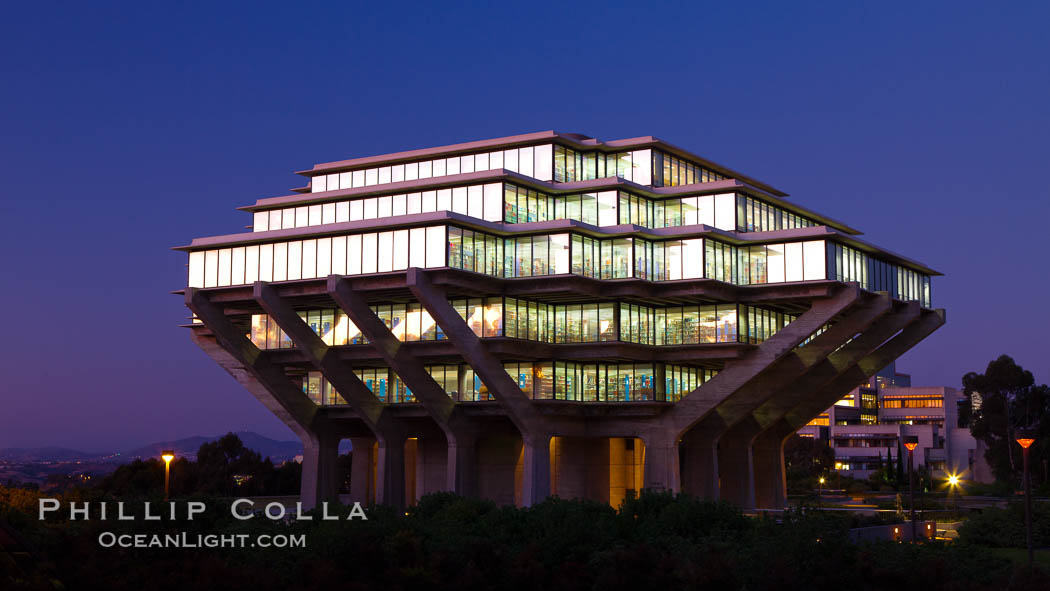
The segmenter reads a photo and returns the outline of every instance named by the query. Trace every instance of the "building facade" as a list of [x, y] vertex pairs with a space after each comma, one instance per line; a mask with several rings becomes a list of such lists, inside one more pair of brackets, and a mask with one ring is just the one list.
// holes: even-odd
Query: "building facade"
[[959, 426], [959, 403], [965, 403], [965, 396], [957, 389], [946, 387], [912, 387], [910, 376], [895, 372], [895, 365], [891, 364], [831, 406], [798, 432], [801, 436], [824, 438], [836, 452], [835, 470], [842, 474], [862, 479], [866, 478], [891, 456], [894, 460], [902, 449], [902, 436], [918, 436], [918, 446], [913, 453], [915, 467], [926, 466], [933, 478], [945, 478], [951, 474], [973, 479], [980, 471], [977, 466], [982, 460], [977, 451], [977, 443], [968, 428]]
[[188, 246], [188, 283], [182, 294], [192, 314], [188, 329], [198, 345], [297, 433], [305, 444], [302, 499], [308, 507], [335, 494], [337, 445], [344, 437], [353, 440], [352, 498], [401, 505], [439, 489], [527, 506], [553, 494], [618, 503], [628, 491], [657, 488], [731, 500], [747, 508], [784, 505], [783, 441], [820, 412], [943, 324], [945, 314], [931, 304], [931, 268], [862, 241], [857, 230], [789, 201], [785, 192], [652, 137], [603, 141], [576, 134], [542, 132], [317, 165], [301, 173], [309, 183], [284, 196], [265, 198], [241, 208], [252, 217], [251, 232], [194, 239]]

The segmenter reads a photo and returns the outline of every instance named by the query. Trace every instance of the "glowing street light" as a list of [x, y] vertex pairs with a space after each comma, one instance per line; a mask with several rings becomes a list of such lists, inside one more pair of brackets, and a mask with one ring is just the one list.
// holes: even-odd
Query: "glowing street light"
[[1035, 434], [1033, 429], [1017, 429], [1015, 432], [1015, 439], [1023, 450], [1023, 473], [1025, 496], [1025, 514], [1026, 540], [1029, 566], [1033, 566], [1034, 556], [1032, 538], [1031, 513], [1031, 488], [1029, 468], [1029, 449], [1035, 440]]
[[169, 482], [170, 464], [175, 456], [174, 450], [163, 450], [160, 457], [164, 460], [165, 464], [164, 500], [169, 501]]
[[822, 490], [822, 488], [826, 481], [824, 476], [820, 476], [819, 478], [818, 497], [818, 508], [821, 504]]
[[908, 451], [908, 468], [910, 509], [911, 531], [911, 540], [914, 544], [917, 539], [917, 533], [915, 516], [914, 495], [913, 452], [918, 445], [918, 437], [913, 435], [903, 437], [903, 443]]

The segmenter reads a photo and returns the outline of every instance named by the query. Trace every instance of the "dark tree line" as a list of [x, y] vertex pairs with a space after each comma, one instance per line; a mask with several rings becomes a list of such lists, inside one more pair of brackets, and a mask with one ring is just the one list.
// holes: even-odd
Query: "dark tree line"
[[[203, 495], [230, 496], [281, 495], [299, 494], [301, 465], [296, 462], [286, 462], [276, 467], [269, 458], [262, 458], [259, 453], [245, 447], [237, 435], [229, 433], [216, 441], [205, 443], [199, 448], [196, 461], [191, 461], [186, 458], [176, 458], [170, 466], [170, 488], [172, 496]], [[98, 489], [119, 497], [151, 495], [163, 490], [164, 465], [161, 460], [152, 458], [145, 460], [137, 459], [120, 467], [100, 482]]]
[[966, 402], [960, 409], [960, 424], [969, 426], [973, 436], [987, 446], [985, 457], [997, 481], [1020, 484], [1022, 470], [1022, 450], [1015, 440], [1017, 428], [1030, 428], [1036, 431], [1036, 440], [1030, 449], [1031, 472], [1034, 487], [1044, 485], [1048, 482], [1047, 462], [1050, 458], [1050, 387], [1044, 384], [1036, 385], [1032, 373], [1019, 366], [1010, 356], [1003, 355], [989, 363], [983, 374], [971, 372], [962, 377]]

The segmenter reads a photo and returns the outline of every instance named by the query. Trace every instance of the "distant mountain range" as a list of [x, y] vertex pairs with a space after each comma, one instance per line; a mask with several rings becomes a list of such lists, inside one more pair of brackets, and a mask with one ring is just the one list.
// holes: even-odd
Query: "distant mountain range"
[[[196, 458], [197, 451], [203, 443], [217, 440], [224, 435], [217, 435], [212, 437], [196, 436], [170, 441], [157, 442], [141, 446], [125, 452], [93, 453], [52, 446], [33, 448], [12, 448], [0, 449], [0, 461], [19, 462], [45, 462], [96, 461], [123, 463], [138, 458], [157, 458], [162, 450], [170, 449], [175, 451], [177, 457], [186, 457], [192, 460]], [[297, 441], [277, 441], [250, 431], [242, 431], [235, 433], [247, 447], [277, 462], [289, 460], [302, 453], [302, 444]], [[341, 448], [341, 452], [345, 452], [348, 441]]]

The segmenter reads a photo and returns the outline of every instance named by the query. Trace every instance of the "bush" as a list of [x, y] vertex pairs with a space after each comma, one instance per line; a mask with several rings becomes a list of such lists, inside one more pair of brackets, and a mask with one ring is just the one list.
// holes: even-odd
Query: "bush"
[[[208, 499], [208, 512], [191, 522], [35, 520], [35, 502], [0, 507], [23, 520], [15, 526], [32, 541], [40, 557], [36, 575], [53, 573], [71, 588], [116, 591], [147, 589], [248, 588], [259, 591], [291, 590], [440, 588], [445, 589], [771, 589], [953, 589], [1007, 589], [1016, 578], [1009, 560], [972, 546], [855, 544], [848, 541], [849, 528], [869, 524], [845, 514], [789, 510], [779, 518], [748, 518], [732, 505], [702, 501], [685, 495], [647, 493], [626, 499], [620, 511], [592, 501], [550, 499], [529, 508], [499, 507], [490, 502], [443, 493], [425, 496], [408, 512], [381, 506], [368, 508], [368, 521], [308, 521], [285, 524], [262, 519], [235, 521], [221, 499]], [[305, 534], [307, 548], [265, 549], [102, 549], [96, 539], [101, 530], [117, 533]], [[17, 588], [7, 572], [0, 568], [0, 589]], [[330, 513], [346, 516], [350, 508], [335, 508]]]
[[[963, 543], [993, 547], [1014, 548], [1026, 548], [1026, 537], [1024, 521], [1024, 502], [1011, 502], [1005, 509], [991, 508], [972, 514], [959, 529], [959, 539]], [[1033, 531], [1033, 546], [1038, 547], [1050, 546], [1050, 508], [1044, 503], [1033, 503], [1032, 527]]]

